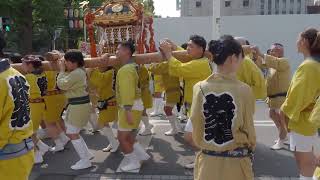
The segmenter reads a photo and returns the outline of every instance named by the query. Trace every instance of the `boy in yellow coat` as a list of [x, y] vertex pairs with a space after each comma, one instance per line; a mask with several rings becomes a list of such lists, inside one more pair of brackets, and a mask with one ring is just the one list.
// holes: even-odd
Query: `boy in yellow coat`
[[103, 134], [108, 138], [109, 144], [107, 148], [103, 149], [104, 152], [116, 152], [119, 146], [119, 142], [116, 140], [111, 127], [109, 123], [116, 122], [118, 118], [117, 115], [118, 111], [115, 93], [116, 89], [115, 90], [116, 76], [116, 69], [109, 68], [105, 70], [93, 69], [89, 74], [89, 80], [91, 85], [95, 88], [98, 98], [97, 107], [99, 111], [98, 124], [98, 128], [102, 129]]
[[196, 162], [194, 170], [194, 180], [254, 180], [252, 165], [252, 158], [256, 143], [256, 138], [253, 118], [255, 106], [255, 99], [250, 86], [236, 79], [236, 72], [240, 65], [243, 59], [242, 46], [230, 36], [228, 38], [209, 42], [209, 50], [214, 56], [213, 60], [218, 66], [217, 71], [207, 79], [196, 84], [194, 88], [193, 100], [190, 117], [193, 127], [193, 138], [196, 145], [200, 148], [200, 152], [196, 155]]
[[0, 169], [1, 179], [12, 180], [28, 180], [34, 161], [33, 143], [30, 137], [33, 135], [33, 126], [30, 117], [30, 110], [28, 98], [29, 87], [24, 76], [14, 69], [10, 67], [9, 60], [0, 60], [0, 85], [1, 89], [0, 94], [0, 145]]
[[25, 76], [27, 81], [30, 86], [30, 94], [29, 98], [30, 106], [30, 116], [33, 123], [33, 130], [34, 134], [33, 134], [32, 138], [37, 147], [35, 154], [35, 163], [43, 163], [43, 155], [49, 150], [49, 146], [44, 143], [38, 138], [36, 133], [39, 128], [40, 122], [44, 119], [45, 105], [43, 97], [46, 95], [47, 89], [47, 80], [43, 71], [42, 67], [42, 63], [41, 59], [37, 56], [32, 55], [28, 55], [22, 58], [22, 66], [24, 70], [27, 74]]
[[121, 43], [118, 47], [116, 54], [117, 57], [120, 61], [122, 66], [119, 70], [117, 74], [116, 83], [116, 95], [118, 106], [118, 140], [119, 140], [121, 149], [125, 155], [128, 160], [128, 164], [121, 166], [120, 170], [124, 172], [129, 172], [140, 168], [140, 162], [149, 159], [150, 157], [136, 140], [136, 132], [139, 126], [143, 109], [144, 111], [143, 103], [141, 97], [141, 89], [139, 86], [139, 78], [137, 68], [139, 68], [137, 64], [135, 64], [132, 58], [132, 54], [136, 51], [135, 50], [134, 42], [130, 41], [126, 41]]
[[[179, 78], [174, 76], [170, 76], [169, 71], [169, 63], [167, 62], [163, 62], [156, 64], [152, 64], [150, 68], [149, 69], [153, 74], [157, 75], [161, 75], [163, 80], [163, 85], [165, 92], [165, 99], [166, 103], [164, 109], [167, 117], [171, 125], [171, 129], [169, 131], [165, 132], [165, 135], [170, 136], [172, 136], [178, 134], [178, 132], [182, 132], [179, 124], [172, 112], [173, 109], [176, 104], [180, 102], [180, 95], [181, 97], [180, 90], [180, 83]], [[174, 46], [173, 48], [174, 52], [176, 50], [181, 50], [183, 49], [176, 46]]]
[[[256, 99], [260, 99], [264, 100], [265, 99], [267, 95], [267, 91], [264, 77], [262, 72], [256, 64], [252, 61], [250, 52], [245, 52], [245, 57], [240, 66], [237, 72], [237, 78], [241, 81], [249, 85], [252, 89], [255, 95]], [[249, 45], [249, 42], [242, 37], [237, 37], [235, 38], [242, 46], [246, 45]]]
[[[202, 36], [194, 35], [190, 37], [188, 44], [187, 53], [195, 60], [185, 63], [183, 63], [173, 57], [172, 54], [173, 43], [167, 40], [162, 42], [160, 48], [164, 57], [164, 58], [168, 60], [169, 70], [169, 75], [175, 77], [179, 77], [183, 78], [184, 82], [184, 101], [187, 112], [189, 113], [192, 102], [193, 91], [193, 87], [196, 83], [209, 77], [212, 72], [210, 64], [208, 59], [204, 57], [204, 53], [206, 49], [206, 41]], [[192, 127], [190, 119], [189, 119], [186, 126], [185, 131], [185, 139], [189, 144], [193, 145], [192, 134]], [[193, 168], [194, 164], [192, 162], [190, 165], [186, 165], [187, 168]]]

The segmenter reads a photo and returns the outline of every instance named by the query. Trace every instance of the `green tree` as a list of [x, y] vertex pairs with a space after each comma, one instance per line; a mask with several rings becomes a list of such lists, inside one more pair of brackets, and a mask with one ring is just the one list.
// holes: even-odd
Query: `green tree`
[[[40, 45], [50, 44], [54, 33], [54, 29], [58, 26], [63, 25], [63, 8], [66, 0], [56, 0], [52, 1], [44, 0], [0, 0], [0, 16], [9, 16], [13, 23], [13, 31], [8, 33], [8, 39], [9, 43], [13, 44], [13, 41], [17, 43], [16, 47], [24, 54], [30, 53], [34, 50], [33, 45], [39, 46]], [[38, 39], [42, 39], [41, 41], [37, 41]], [[42, 41], [45, 44], [41, 44]]]

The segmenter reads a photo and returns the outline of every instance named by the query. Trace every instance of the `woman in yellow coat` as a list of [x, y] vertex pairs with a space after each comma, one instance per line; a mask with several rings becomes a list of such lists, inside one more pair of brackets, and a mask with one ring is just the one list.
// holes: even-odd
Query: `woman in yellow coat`
[[316, 167], [316, 159], [313, 150], [316, 142], [317, 134], [317, 127], [311, 123], [309, 119], [317, 100], [320, 95], [320, 75], [320, 64], [318, 61], [320, 54], [320, 33], [317, 29], [309, 28], [299, 35], [297, 43], [298, 51], [303, 54], [305, 59], [298, 68], [293, 77], [288, 91], [286, 99], [281, 108], [282, 113], [282, 117], [288, 121], [288, 128], [290, 131], [290, 148], [294, 153], [300, 174], [300, 179], [311, 180]]
[[33, 123], [33, 129], [34, 133], [32, 138], [37, 147], [35, 154], [35, 163], [43, 163], [43, 155], [49, 150], [49, 146], [44, 143], [39, 139], [37, 137], [36, 133], [39, 128], [40, 122], [44, 120], [44, 114], [46, 106], [43, 97], [46, 95], [47, 91], [48, 82], [46, 77], [42, 68], [42, 63], [41, 59], [37, 56], [32, 55], [28, 55], [22, 58], [22, 66], [24, 70], [27, 74], [25, 76], [30, 86], [30, 94], [29, 98], [30, 106], [30, 113], [31, 119]]
[[44, 114], [44, 121], [46, 125], [49, 135], [54, 141], [55, 143], [55, 147], [51, 148], [50, 150], [54, 152], [58, 152], [64, 150], [65, 145], [71, 140], [67, 137], [63, 129], [64, 129], [64, 124], [61, 116], [64, 109], [66, 105], [66, 98], [63, 92], [57, 88], [56, 79], [58, 75], [58, 72], [54, 71], [44, 71], [48, 83], [46, 95], [42, 98], [44, 98], [45, 106], [46, 106]]
[[34, 154], [33, 147], [34, 145], [31, 139], [33, 132], [33, 127], [29, 109], [30, 109], [28, 98], [29, 86], [24, 76], [14, 69], [10, 67], [9, 60], [0, 60], [0, 85], [1, 89], [0, 94], [0, 149], [1, 153], [0, 158], [0, 171], [1, 179], [6, 180], [28, 180], [34, 161]]
[[219, 40], [209, 42], [209, 51], [214, 55], [213, 60], [217, 65], [217, 72], [205, 80], [198, 83], [194, 86], [193, 100], [190, 117], [193, 127], [193, 138], [196, 145], [200, 148], [200, 152], [196, 155], [196, 162], [194, 170], [194, 180], [254, 180], [252, 165], [252, 158], [256, 143], [256, 138], [253, 118], [255, 107], [255, 99], [251, 88], [246, 84], [236, 79], [236, 73], [244, 57], [241, 45], [230, 36], [224, 36]]

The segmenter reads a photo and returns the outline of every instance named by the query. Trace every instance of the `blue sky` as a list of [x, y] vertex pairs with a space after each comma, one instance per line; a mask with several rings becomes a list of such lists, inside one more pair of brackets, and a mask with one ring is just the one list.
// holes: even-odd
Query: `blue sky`
[[168, 17], [166, 16], [173, 17], [179, 17], [180, 15], [180, 11], [176, 11], [176, 0], [154, 0], [155, 11], [156, 15], [161, 15], [163, 17]]

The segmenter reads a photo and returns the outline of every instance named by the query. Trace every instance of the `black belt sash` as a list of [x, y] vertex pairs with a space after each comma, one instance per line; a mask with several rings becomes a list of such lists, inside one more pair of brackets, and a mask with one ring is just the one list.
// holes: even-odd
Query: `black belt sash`
[[105, 100], [99, 100], [97, 104], [98, 111], [99, 109], [100, 111], [103, 110], [107, 109], [108, 106], [108, 102], [111, 100], [115, 98], [115, 96], [113, 96]]
[[68, 101], [68, 105], [77, 105], [90, 103], [90, 99], [88, 94], [87, 96], [78, 97], [74, 98], [69, 98]]
[[267, 96], [270, 98], [284, 97], [288, 96], [287, 95], [287, 92], [281, 92], [283, 93], [279, 93], [272, 95]]
[[242, 158], [247, 157], [251, 158], [253, 160], [254, 153], [250, 150], [247, 148], [237, 148], [237, 149], [230, 151], [219, 152], [206, 150], [202, 150], [202, 153], [207, 155], [221, 157], [238, 158]]

